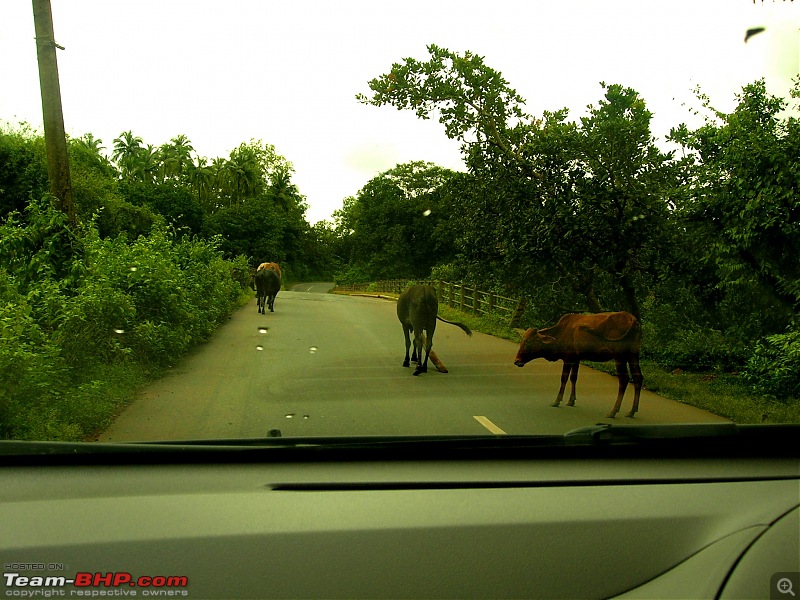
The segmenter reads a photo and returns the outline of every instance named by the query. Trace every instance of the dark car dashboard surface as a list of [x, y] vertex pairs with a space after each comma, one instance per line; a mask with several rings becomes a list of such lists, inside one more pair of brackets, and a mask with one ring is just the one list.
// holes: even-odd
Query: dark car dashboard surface
[[797, 593], [800, 567], [800, 426], [597, 426], [561, 436], [461, 438], [268, 439], [158, 444], [70, 444], [0, 443], [0, 553], [3, 563], [2, 597], [375, 598], [788, 598]]

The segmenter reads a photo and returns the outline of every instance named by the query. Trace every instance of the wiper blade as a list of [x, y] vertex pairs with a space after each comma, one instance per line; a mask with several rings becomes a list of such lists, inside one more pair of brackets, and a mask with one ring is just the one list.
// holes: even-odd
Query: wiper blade
[[748, 424], [743, 425], [730, 422], [714, 423], [665, 424], [653, 425], [619, 425], [602, 423], [569, 431], [563, 436], [567, 445], [596, 445], [641, 444], [664, 442], [670, 443], [700, 441], [732, 442], [742, 444], [758, 440], [768, 440], [790, 438], [800, 433], [800, 426], [791, 424], [770, 424], [766, 425]]
[[696, 424], [633, 425], [619, 425], [602, 423], [569, 431], [564, 436], [567, 445], [581, 445], [585, 444], [602, 445], [625, 443], [639, 443], [651, 440], [663, 440], [690, 439], [727, 436], [735, 436], [739, 434], [738, 425], [730, 423]]
[[478, 448], [507, 447], [516, 445], [535, 446], [564, 445], [564, 438], [560, 435], [545, 435], [495, 436], [491, 435], [471, 436], [370, 436], [348, 437], [289, 437], [271, 436], [263, 438], [246, 438], [120, 442], [63, 442], [0, 440], [0, 456], [45, 455], [128, 454], [161, 452], [176, 453], [192, 453], [280, 449], [299, 448], [336, 449], [390, 449], [394, 447], [421, 447], [430, 446], [454, 448]]
[[394, 460], [401, 459], [428, 460], [481, 459], [564, 458], [572, 456], [634, 458], [647, 454], [665, 456], [798, 456], [797, 440], [800, 436], [800, 424], [739, 425], [729, 422], [705, 424], [625, 425], [602, 424], [576, 429], [562, 435], [399, 436], [321, 437], [278, 437], [109, 443], [105, 442], [88, 442], [0, 441], [0, 466], [22, 461], [48, 460], [95, 463], [134, 462], [161, 463], [172, 462], [350, 460]]

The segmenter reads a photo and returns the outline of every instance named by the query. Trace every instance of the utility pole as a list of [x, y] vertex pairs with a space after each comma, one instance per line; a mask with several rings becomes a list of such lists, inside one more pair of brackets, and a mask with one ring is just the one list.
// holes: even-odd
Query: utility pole
[[56, 56], [56, 48], [64, 49], [56, 44], [54, 36], [50, 0], [32, 0], [43, 114], [49, 180], [52, 193], [57, 199], [72, 225], [77, 223], [73, 204], [71, 180], [68, 157]]

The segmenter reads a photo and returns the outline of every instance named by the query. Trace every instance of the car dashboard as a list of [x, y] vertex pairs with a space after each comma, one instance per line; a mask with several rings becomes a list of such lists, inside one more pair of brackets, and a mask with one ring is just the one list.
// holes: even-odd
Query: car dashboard
[[4, 597], [29, 597], [53, 595], [218, 598], [782, 598], [778, 585], [796, 585], [800, 565], [800, 465], [796, 443], [797, 426], [752, 429], [745, 441], [692, 436], [679, 440], [624, 441], [539, 445], [523, 439], [449, 440], [360, 440], [330, 445], [315, 441], [280, 441], [281, 445], [169, 444], [94, 445], [90, 454], [68, 444], [37, 456], [9, 453], [0, 472], [0, 551], [4, 564]]

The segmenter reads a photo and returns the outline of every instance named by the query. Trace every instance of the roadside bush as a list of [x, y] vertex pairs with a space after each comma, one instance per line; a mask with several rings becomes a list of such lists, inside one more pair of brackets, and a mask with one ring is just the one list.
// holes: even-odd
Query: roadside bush
[[752, 385], [756, 392], [782, 399], [789, 398], [800, 398], [800, 331], [790, 330], [786, 333], [769, 336], [757, 344], [752, 355], [747, 362], [743, 375], [745, 381]]
[[[148, 234], [129, 241], [126, 235], [102, 238], [94, 220], [73, 231], [62, 214], [45, 199], [30, 204], [25, 220], [16, 212], [0, 225], [0, 437], [18, 439], [81, 440], [106, 426], [113, 413], [152, 368], [171, 364], [196, 342], [206, 340], [238, 304], [249, 272], [245, 257], [225, 261], [215, 242], [177, 237], [165, 224], [155, 225]], [[115, 389], [119, 378], [127, 380], [125, 391]]]
[[725, 332], [713, 328], [709, 323], [710, 319], [705, 313], [703, 306], [691, 292], [685, 288], [661, 290], [661, 296], [651, 295], [642, 302], [643, 357], [654, 360], [668, 370], [678, 368], [698, 372], [713, 370], [731, 371], [740, 369], [749, 354], [741, 342]]
[[0, 270], [0, 383], [0, 436], [5, 437], [13, 436], [19, 428], [18, 417], [24, 413], [26, 404], [41, 404], [44, 400], [59, 396], [63, 390], [67, 376], [66, 366], [61, 357], [59, 348], [36, 322], [33, 315], [34, 311], [27, 297], [18, 294], [5, 271]]

